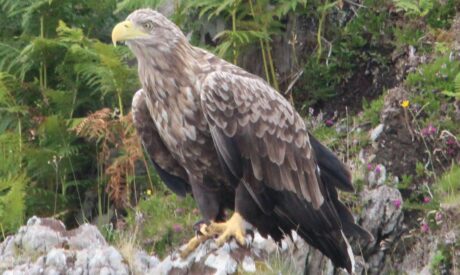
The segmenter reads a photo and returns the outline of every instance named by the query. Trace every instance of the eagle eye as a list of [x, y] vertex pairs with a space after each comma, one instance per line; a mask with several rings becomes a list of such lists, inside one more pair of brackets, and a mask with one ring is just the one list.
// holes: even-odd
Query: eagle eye
[[151, 31], [152, 30], [154, 26], [153, 22], [149, 21], [147, 21], [142, 24], [143, 28], [149, 31]]

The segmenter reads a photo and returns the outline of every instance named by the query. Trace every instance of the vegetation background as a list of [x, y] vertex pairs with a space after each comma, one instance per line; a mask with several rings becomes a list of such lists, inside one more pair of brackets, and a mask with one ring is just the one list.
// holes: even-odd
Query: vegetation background
[[[0, 240], [12, 233], [31, 215], [52, 216], [63, 220], [69, 228], [88, 221], [97, 224], [109, 240], [115, 242], [128, 232], [135, 232], [136, 242], [148, 250], [163, 255], [192, 234], [192, 225], [200, 219], [192, 198], [179, 199], [166, 190], [149, 164], [133, 128], [130, 113], [131, 96], [139, 87], [134, 57], [126, 47], [110, 45], [111, 28], [135, 9], [142, 7], [165, 8], [168, 14], [189, 36], [191, 42], [264, 77], [270, 84], [290, 99], [309, 122], [313, 132], [353, 167], [358, 190], [367, 184], [367, 173], [376, 167], [374, 162], [358, 162], [360, 149], [371, 146], [367, 132], [348, 131], [352, 122], [369, 131], [379, 125], [386, 91], [400, 82], [409, 92], [405, 109], [408, 123], [399, 127], [409, 127], [424, 149], [411, 164], [392, 171], [398, 179], [396, 184], [389, 175], [385, 184], [397, 185], [403, 195], [406, 217], [416, 217], [421, 221], [410, 224], [414, 230], [423, 231], [423, 222], [433, 230], [438, 227], [435, 213], [445, 213], [443, 205], [458, 206], [460, 199], [460, 173], [459, 158], [460, 58], [452, 25], [460, 6], [458, 0], [286, 0], [176, 0], [172, 1], [150, 0], [0, 0], [0, 213]], [[398, 60], [410, 61], [404, 53], [413, 48], [427, 59], [413, 72], [401, 72]], [[440, 247], [435, 267], [452, 265], [453, 251], [459, 247], [458, 243], [451, 247]], [[356, 194], [344, 198], [352, 207], [360, 208], [354, 202]], [[300, 38], [298, 29], [306, 30]], [[355, 142], [344, 144], [344, 138]]]

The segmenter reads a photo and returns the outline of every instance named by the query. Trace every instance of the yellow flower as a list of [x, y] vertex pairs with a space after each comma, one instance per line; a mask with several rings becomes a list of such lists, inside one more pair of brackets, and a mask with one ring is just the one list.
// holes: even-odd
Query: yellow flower
[[403, 100], [401, 104], [402, 107], [404, 108], [408, 108], [410, 104], [409, 100]]
[[150, 196], [152, 195], [152, 191], [149, 189], [147, 189], [146, 192], [147, 195]]

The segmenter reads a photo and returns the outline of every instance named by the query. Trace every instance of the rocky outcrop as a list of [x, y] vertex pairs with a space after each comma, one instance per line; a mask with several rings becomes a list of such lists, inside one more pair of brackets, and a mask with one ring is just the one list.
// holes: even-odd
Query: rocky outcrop
[[[5, 274], [232, 274], [243, 271], [249, 273], [254, 273], [261, 270], [283, 270], [291, 274], [297, 274], [302, 272], [306, 257], [313, 254], [306, 244], [294, 233], [292, 239], [285, 239], [279, 247], [273, 240], [261, 237], [258, 233], [248, 234], [247, 239], [248, 247], [239, 247], [234, 240], [218, 248], [213, 240], [208, 240], [185, 259], [181, 259], [178, 252], [171, 254], [161, 261], [155, 256], [149, 255], [143, 251], [135, 249], [129, 250], [129, 255], [123, 255], [123, 249], [109, 245], [95, 226], [84, 224], [73, 230], [67, 230], [62, 222], [55, 219], [32, 217], [25, 226], [21, 227], [16, 235], [8, 236], [0, 246], [0, 273]], [[332, 264], [327, 267], [332, 270]]]
[[[247, 246], [242, 247], [231, 241], [218, 248], [213, 240], [207, 240], [185, 259], [180, 258], [178, 251], [161, 260], [156, 257], [136, 248], [124, 249], [123, 245], [113, 246], [108, 244], [95, 226], [84, 224], [73, 230], [67, 230], [62, 222], [54, 219], [33, 217], [28, 220], [27, 224], [19, 229], [16, 235], [8, 236], [0, 246], [0, 273], [9, 274], [206, 274], [267, 273], [296, 274], [321, 274], [346, 274], [341, 270], [336, 270], [328, 259], [316, 250], [310, 247], [293, 231], [292, 238], [285, 238], [279, 246], [271, 239], [264, 238], [256, 232], [247, 235]], [[380, 241], [396, 236], [400, 228], [402, 217], [402, 211], [393, 201], [402, 200], [398, 190], [382, 184], [375, 189], [364, 191], [361, 195], [365, 207], [359, 221], [374, 234], [375, 240], [372, 244], [362, 244], [365, 250], [363, 255], [358, 245], [354, 248], [356, 264], [356, 274], [378, 274], [384, 263], [385, 250], [381, 249]]]
[[402, 231], [403, 214], [402, 209], [402, 197], [398, 189], [385, 185], [381, 185], [374, 189], [370, 190], [366, 190], [361, 193], [363, 209], [360, 218], [360, 222], [374, 237], [374, 241], [368, 244], [365, 244], [363, 253], [366, 257], [366, 268], [368, 274], [385, 274], [384, 269], [387, 268], [387, 262], [385, 258], [391, 250], [391, 248], [398, 239]]
[[16, 235], [7, 237], [4, 242], [0, 245], [0, 271], [4, 274], [128, 274], [128, 267], [120, 253], [113, 246], [109, 246], [102, 235], [95, 226], [87, 224], [82, 225], [76, 229], [67, 231], [63, 223], [55, 219], [31, 217], [25, 226], [21, 227]]

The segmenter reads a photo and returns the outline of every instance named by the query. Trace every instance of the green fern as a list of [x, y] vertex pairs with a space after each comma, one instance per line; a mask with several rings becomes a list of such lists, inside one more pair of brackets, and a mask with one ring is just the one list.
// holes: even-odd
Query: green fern
[[22, 160], [22, 153], [18, 146], [20, 143], [18, 134], [11, 133], [5, 133], [0, 135], [0, 157], [2, 160], [0, 163], [0, 230], [7, 233], [14, 232], [23, 222], [25, 210], [25, 204], [24, 200], [25, 194], [25, 189], [29, 181], [26, 175], [21, 168]]
[[117, 2], [117, 7], [115, 11], [115, 13], [119, 13], [123, 11], [130, 12], [137, 9], [142, 8], [155, 8], [157, 7], [165, 1], [163, 0], [123, 0], [118, 3]]
[[16, 175], [9, 175], [9, 176], [0, 178], [0, 226], [4, 232], [8, 233], [13, 232], [23, 223], [25, 210], [25, 200], [24, 202], [25, 194], [25, 189], [28, 182], [27, 176], [23, 173]]
[[404, 11], [405, 14], [411, 16], [416, 16], [423, 17], [425, 16], [433, 9], [435, 0], [393, 0], [394, 3], [397, 10], [398, 11]]
[[444, 94], [448, 96], [453, 97], [460, 99], [460, 73], [459, 73], [455, 76], [454, 83], [454, 91], [450, 91], [446, 90], [442, 92]]

